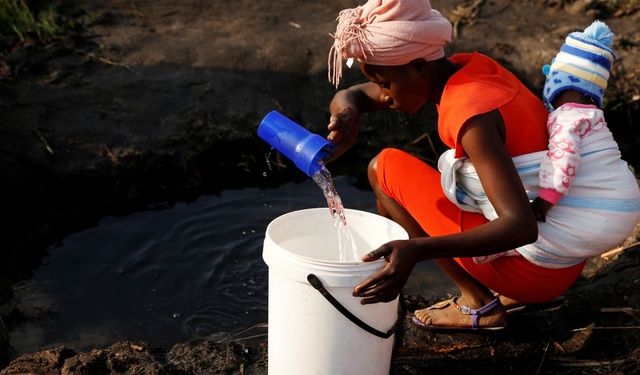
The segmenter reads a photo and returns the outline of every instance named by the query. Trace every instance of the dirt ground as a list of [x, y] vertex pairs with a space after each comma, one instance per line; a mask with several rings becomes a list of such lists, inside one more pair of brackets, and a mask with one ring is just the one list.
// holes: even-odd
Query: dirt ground
[[[53, 3], [68, 29], [65, 34], [40, 41], [20, 41], [9, 35], [0, 36], [0, 196], [5, 256], [0, 264], [0, 369], [7, 364], [10, 352], [6, 329], [28, 317], [13, 302], [11, 284], [29, 277], [50, 244], [71, 231], [89, 227], [105, 215], [117, 215], [239, 186], [267, 186], [304, 177], [284, 159], [266, 182], [262, 175], [267, 147], [254, 133], [261, 118], [271, 110], [277, 109], [313, 130], [323, 134], [328, 117], [327, 104], [335, 91], [327, 81], [326, 60], [338, 10], [359, 4], [351, 0], [316, 2], [284, 0], [84, 1]], [[639, 278], [640, 256], [634, 236], [621, 256], [601, 269], [596, 267], [567, 295], [567, 303], [558, 311], [540, 313], [523, 320], [503, 337], [429, 336], [409, 330], [401, 335], [392, 374], [524, 371], [528, 373], [638, 373], [640, 358], [638, 327], [640, 303]], [[514, 71], [534, 92], [540, 92], [544, 80], [539, 68], [553, 57], [568, 32], [584, 28], [595, 18], [604, 19], [616, 34], [614, 47], [618, 57], [606, 96], [605, 115], [626, 159], [637, 171], [640, 166], [640, 132], [637, 128], [640, 106], [639, 2], [603, 0], [484, 0], [456, 1], [432, 0], [432, 4], [455, 24], [456, 38], [447, 49], [449, 53], [479, 51], [490, 55]], [[149, 348], [143, 343], [115, 343], [112, 348], [77, 354], [67, 347], [21, 356], [1, 371], [2, 375], [26, 372], [77, 374], [88, 373], [210, 373], [212, 363], [219, 373], [264, 373], [266, 343], [225, 345], [204, 342], [179, 344], [171, 349]], [[359, 144], [331, 167], [332, 173], [362, 176], [368, 159], [384, 146], [405, 148], [432, 162], [443, 149], [433, 128], [434, 108], [426, 108], [415, 116], [391, 113], [365, 116]], [[409, 307], [421, 306], [441, 296], [408, 297]], [[344, 84], [362, 80], [357, 70], [347, 70]]]

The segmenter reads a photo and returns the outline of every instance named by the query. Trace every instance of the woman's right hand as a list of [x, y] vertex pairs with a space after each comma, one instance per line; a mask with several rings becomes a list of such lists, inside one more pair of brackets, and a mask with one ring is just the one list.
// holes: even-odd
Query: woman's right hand
[[327, 139], [333, 143], [335, 152], [327, 161], [333, 160], [339, 157], [349, 148], [354, 145], [358, 137], [359, 123], [359, 117], [363, 113], [387, 108], [385, 103], [379, 102], [380, 96], [380, 85], [370, 82], [358, 84], [346, 89], [338, 91], [334, 96], [329, 107], [331, 115], [328, 127], [329, 133]]
[[334, 146], [334, 152], [330, 158], [329, 161], [333, 160], [339, 157], [348, 149], [355, 144], [358, 135], [359, 125], [359, 113], [353, 106], [344, 106], [331, 115], [328, 126], [329, 134], [327, 138]]

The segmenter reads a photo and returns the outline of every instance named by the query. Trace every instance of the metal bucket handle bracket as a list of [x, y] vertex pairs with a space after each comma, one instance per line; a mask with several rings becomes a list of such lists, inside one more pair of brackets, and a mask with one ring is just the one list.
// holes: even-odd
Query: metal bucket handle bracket
[[313, 274], [309, 274], [307, 277], [308, 282], [317, 290], [318, 290], [325, 299], [330, 303], [344, 316], [359, 327], [371, 334], [384, 339], [391, 337], [397, 330], [403, 321], [405, 312], [403, 299], [400, 297], [400, 305], [402, 311], [398, 313], [398, 318], [393, 326], [386, 332], [380, 331], [372, 327], [354, 315], [347, 309], [334, 297], [330, 293], [323, 285], [319, 278]]

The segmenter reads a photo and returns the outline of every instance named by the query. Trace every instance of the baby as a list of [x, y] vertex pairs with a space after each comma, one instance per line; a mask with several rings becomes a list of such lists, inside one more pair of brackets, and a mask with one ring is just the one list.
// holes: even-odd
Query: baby
[[543, 93], [543, 101], [551, 112], [547, 122], [549, 137], [549, 151], [542, 161], [539, 173], [540, 195], [533, 201], [532, 205], [538, 221], [545, 221], [547, 212], [567, 193], [577, 172], [580, 163], [582, 146], [611, 136], [604, 118], [602, 107], [602, 100], [612, 65], [615, 60], [615, 55], [611, 49], [614, 35], [604, 22], [595, 21], [582, 32], [571, 33], [550, 65], [545, 65], [543, 71], [547, 77]]

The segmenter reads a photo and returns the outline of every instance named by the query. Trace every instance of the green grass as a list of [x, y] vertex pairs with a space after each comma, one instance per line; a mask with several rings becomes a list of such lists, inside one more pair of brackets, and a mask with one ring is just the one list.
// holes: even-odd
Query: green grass
[[50, 8], [38, 12], [37, 17], [24, 0], [0, 0], [0, 33], [5, 34], [13, 34], [21, 40], [35, 38], [40, 39], [61, 33], [62, 29], [56, 22], [57, 14]]

